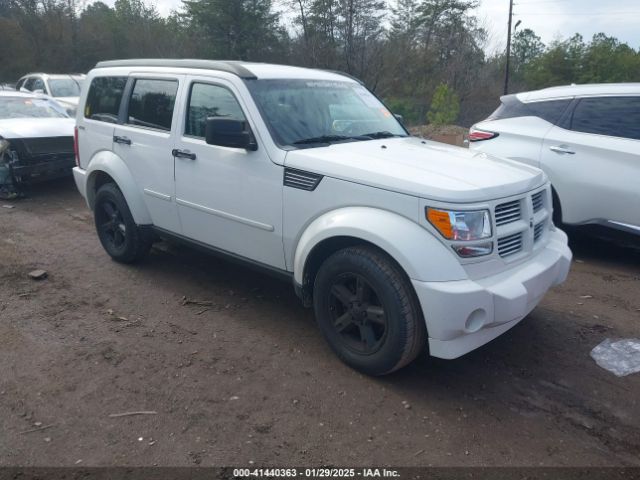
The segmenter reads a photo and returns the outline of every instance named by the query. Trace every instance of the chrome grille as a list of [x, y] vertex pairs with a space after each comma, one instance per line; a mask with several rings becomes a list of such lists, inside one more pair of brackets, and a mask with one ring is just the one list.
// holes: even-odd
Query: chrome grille
[[534, 226], [534, 242], [537, 242], [541, 237], [544, 231], [544, 222], [541, 222]]
[[284, 185], [291, 187], [309, 191], [313, 191], [319, 184], [323, 177], [322, 175], [294, 169], [286, 168], [284, 174]]
[[542, 209], [543, 205], [543, 199], [544, 191], [540, 191], [533, 195], [532, 194], [533, 213], [537, 212]]
[[508, 202], [496, 206], [495, 211], [496, 225], [499, 226], [513, 222], [519, 220], [521, 217], [521, 209], [520, 200], [516, 200]]
[[518, 233], [504, 237], [498, 239], [498, 252], [501, 257], [504, 257], [512, 255], [522, 250], [523, 246], [523, 236], [522, 232], [518, 232]]

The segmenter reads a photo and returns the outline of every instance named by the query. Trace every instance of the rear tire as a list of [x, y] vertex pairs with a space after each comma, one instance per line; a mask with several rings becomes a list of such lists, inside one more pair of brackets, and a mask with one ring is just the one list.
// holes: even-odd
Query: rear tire
[[417, 357], [424, 348], [426, 339], [426, 328], [421, 309], [409, 280], [399, 266], [383, 252], [369, 246], [357, 246], [343, 249], [333, 254], [321, 265], [314, 283], [314, 305], [317, 322], [324, 336], [333, 350], [344, 363], [364, 373], [376, 376], [390, 373], [405, 366]]
[[96, 228], [101, 244], [113, 260], [123, 263], [132, 263], [142, 259], [148, 254], [152, 244], [151, 235], [136, 224], [124, 197], [119, 188], [113, 183], [106, 183], [99, 188], [96, 194], [94, 205], [94, 218]]

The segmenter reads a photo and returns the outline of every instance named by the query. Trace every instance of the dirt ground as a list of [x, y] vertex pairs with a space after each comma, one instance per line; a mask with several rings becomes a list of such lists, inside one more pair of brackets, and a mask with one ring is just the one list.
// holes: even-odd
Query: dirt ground
[[[576, 260], [567, 283], [549, 293], [538, 308], [516, 328], [484, 347], [454, 362], [423, 358], [398, 373], [379, 379], [362, 376], [339, 362], [322, 339], [309, 311], [300, 306], [291, 286], [245, 268], [181, 247], [160, 245], [142, 265], [124, 266], [111, 261], [98, 243], [91, 216], [71, 180], [34, 188], [29, 198], [11, 203], [0, 201], [0, 465], [128, 465], [235, 465], [466, 466], [479, 465], [534, 466], [640, 465], [640, 374], [619, 378], [595, 365], [588, 352], [605, 338], [640, 338], [640, 254], [635, 250], [576, 234], [571, 241]], [[35, 282], [26, 274], [37, 267], [49, 271], [48, 279]], [[113, 417], [109, 415], [140, 410], [158, 412], [151, 415]], [[212, 302], [211, 306], [184, 303], [184, 299]]]

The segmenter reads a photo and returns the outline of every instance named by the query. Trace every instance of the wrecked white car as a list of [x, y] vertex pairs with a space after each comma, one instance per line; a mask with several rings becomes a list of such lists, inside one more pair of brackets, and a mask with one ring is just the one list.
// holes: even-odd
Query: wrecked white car
[[75, 164], [74, 145], [74, 130], [75, 120], [69, 117], [63, 107], [51, 99], [36, 95], [17, 92], [0, 91], [0, 198], [8, 199], [20, 196], [25, 184], [71, 175], [72, 168]]

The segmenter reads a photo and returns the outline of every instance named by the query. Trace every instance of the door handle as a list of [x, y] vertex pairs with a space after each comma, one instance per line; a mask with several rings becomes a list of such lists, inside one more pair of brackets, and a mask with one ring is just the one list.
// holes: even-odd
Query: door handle
[[132, 143], [130, 139], [128, 137], [124, 136], [120, 136], [114, 135], [113, 137], [113, 141], [116, 143], [128, 145], [131, 145]]
[[552, 151], [561, 154], [571, 154], [571, 155], [575, 154], [575, 151], [570, 150], [566, 145], [560, 145], [558, 146], [551, 146], [550, 149]]
[[197, 158], [195, 153], [191, 153], [189, 150], [185, 150], [173, 149], [172, 154], [174, 157], [190, 159], [191, 160], [196, 160], [196, 157]]

